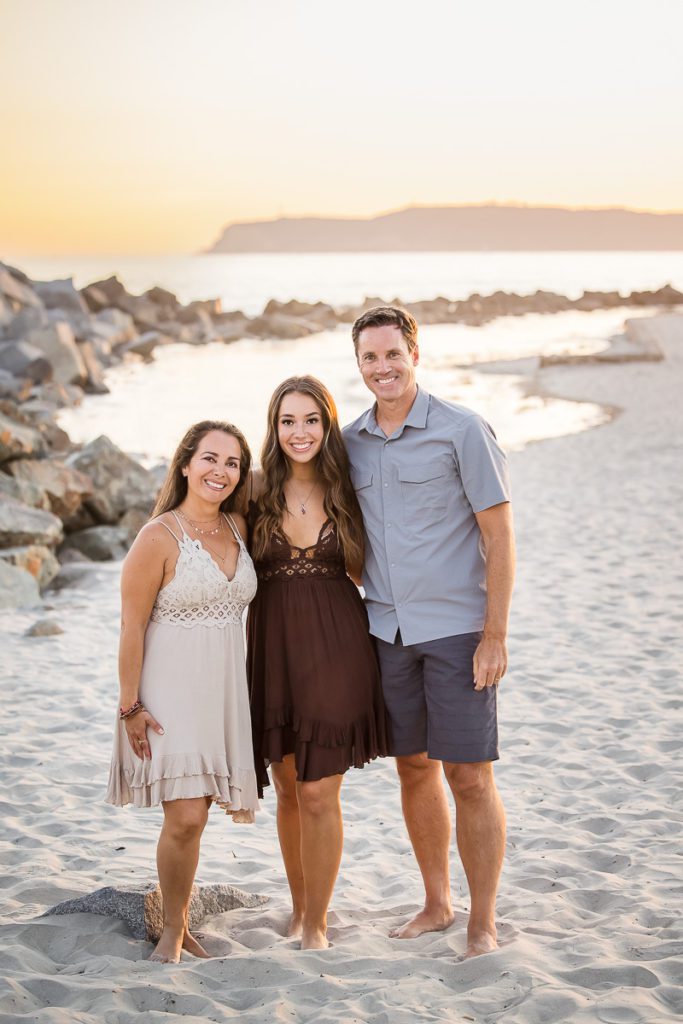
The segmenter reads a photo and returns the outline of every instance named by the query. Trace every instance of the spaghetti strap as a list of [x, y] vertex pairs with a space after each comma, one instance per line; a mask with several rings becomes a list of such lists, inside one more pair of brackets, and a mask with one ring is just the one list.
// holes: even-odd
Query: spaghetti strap
[[[172, 509], [171, 513], [175, 519], [177, 524], [181, 531], [183, 536], [189, 536], [186, 531], [181, 520], [176, 511]], [[177, 541], [179, 539], [176, 537]]]
[[242, 549], [244, 546], [244, 541], [232, 518], [232, 516], [228, 513], [223, 513], [224, 517], [228, 523], [233, 533], [235, 538]]
[[162, 525], [171, 535], [176, 541], [180, 546], [181, 540], [174, 532], [163, 520], [159, 519], [158, 521], [159, 525]]

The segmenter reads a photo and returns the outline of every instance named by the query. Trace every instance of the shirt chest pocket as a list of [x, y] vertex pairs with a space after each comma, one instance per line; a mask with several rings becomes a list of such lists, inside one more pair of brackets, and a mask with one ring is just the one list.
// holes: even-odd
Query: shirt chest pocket
[[451, 483], [452, 470], [443, 458], [436, 458], [398, 468], [398, 475], [403, 506], [404, 519], [406, 523], [421, 521], [436, 521], [446, 512], [449, 487]]

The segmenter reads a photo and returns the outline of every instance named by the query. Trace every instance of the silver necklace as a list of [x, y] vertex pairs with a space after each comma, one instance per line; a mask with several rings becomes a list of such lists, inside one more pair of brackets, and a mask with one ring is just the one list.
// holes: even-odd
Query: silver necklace
[[214, 535], [220, 532], [222, 525], [222, 517], [219, 515], [216, 520], [211, 520], [207, 522], [217, 522], [217, 526], [212, 529], [202, 529], [193, 521], [183, 513], [181, 509], [177, 508], [176, 510], [183, 520], [189, 523], [196, 532], [203, 535]]
[[[303, 502], [296, 494], [293, 495], [296, 501], [299, 505], [300, 513], [303, 516], [307, 514], [306, 505], [310, 499], [316, 487], [318, 482], [315, 481], [309, 493]], [[289, 508], [287, 507], [291, 516], [293, 514]]]

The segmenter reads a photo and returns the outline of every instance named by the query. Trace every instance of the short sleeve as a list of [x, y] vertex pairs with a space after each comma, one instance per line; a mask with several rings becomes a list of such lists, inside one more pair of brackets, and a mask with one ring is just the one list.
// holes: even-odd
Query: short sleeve
[[466, 419], [454, 442], [455, 455], [464, 491], [475, 514], [495, 505], [510, 501], [510, 487], [507, 457], [497, 440], [494, 431], [484, 419], [474, 413]]

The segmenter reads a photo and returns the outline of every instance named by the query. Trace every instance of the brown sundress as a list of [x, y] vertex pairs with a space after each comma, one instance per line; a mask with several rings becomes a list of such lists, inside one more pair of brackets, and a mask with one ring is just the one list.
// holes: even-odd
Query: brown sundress
[[312, 781], [342, 773], [388, 753], [388, 727], [374, 645], [369, 634], [367, 614], [359, 592], [347, 574], [333, 521], [329, 520], [322, 525], [316, 543], [308, 549], [294, 548], [281, 533], [273, 535], [265, 557], [255, 563], [258, 581], [257, 594], [249, 609], [247, 628], [247, 672], [249, 681], [255, 768], [260, 792], [268, 783], [267, 765], [294, 753], [298, 781]]

